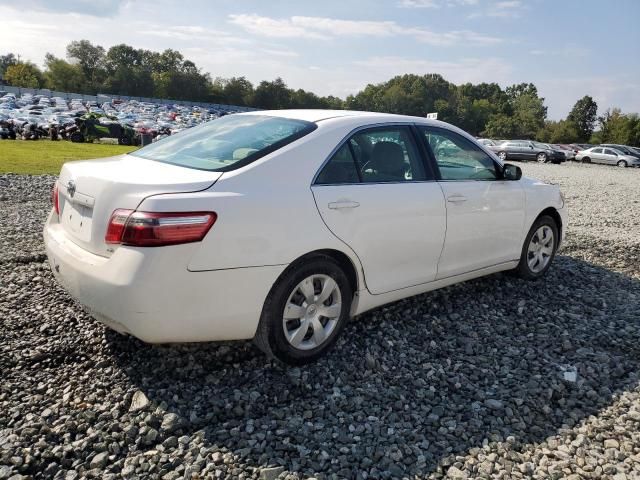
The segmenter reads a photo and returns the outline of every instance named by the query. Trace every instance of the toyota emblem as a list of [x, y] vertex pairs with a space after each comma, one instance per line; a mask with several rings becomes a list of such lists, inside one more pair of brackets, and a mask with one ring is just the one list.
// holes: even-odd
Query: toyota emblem
[[73, 197], [75, 194], [76, 190], [76, 186], [74, 181], [73, 180], [69, 180], [66, 186], [67, 194], [68, 192], [69, 196], [73, 198]]

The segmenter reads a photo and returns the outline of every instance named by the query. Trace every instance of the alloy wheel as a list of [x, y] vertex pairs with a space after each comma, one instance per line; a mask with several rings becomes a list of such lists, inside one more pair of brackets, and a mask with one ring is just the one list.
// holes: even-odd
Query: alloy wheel
[[527, 262], [530, 270], [534, 273], [539, 273], [543, 271], [549, 263], [553, 254], [554, 248], [554, 234], [552, 229], [547, 225], [541, 225], [536, 231], [531, 238], [528, 248], [527, 257]]
[[323, 274], [315, 274], [304, 279], [295, 287], [289, 296], [284, 309], [282, 322], [285, 338], [292, 347], [301, 350], [311, 350], [323, 344], [330, 337], [338, 322], [342, 311], [342, 301], [340, 289], [336, 281], [330, 276]]
[[547, 161], [547, 155], [544, 153], [539, 153], [537, 156], [537, 161], [540, 163], [546, 163]]

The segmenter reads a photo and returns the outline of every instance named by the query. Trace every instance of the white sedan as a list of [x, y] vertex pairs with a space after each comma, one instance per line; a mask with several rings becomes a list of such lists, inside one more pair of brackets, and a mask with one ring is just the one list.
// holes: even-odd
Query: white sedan
[[57, 280], [98, 320], [116, 330], [152, 343], [253, 339], [263, 351], [287, 363], [302, 364], [316, 359], [333, 345], [350, 317], [393, 301], [499, 271], [513, 270], [526, 279], [538, 279], [548, 270], [566, 229], [566, 207], [557, 186], [522, 177], [519, 167], [501, 163], [495, 155], [464, 132], [446, 123], [414, 117], [350, 111], [293, 110], [253, 112], [226, 116], [172, 136], [127, 155], [98, 160], [65, 163], [53, 190], [53, 208], [43, 230], [48, 258]]

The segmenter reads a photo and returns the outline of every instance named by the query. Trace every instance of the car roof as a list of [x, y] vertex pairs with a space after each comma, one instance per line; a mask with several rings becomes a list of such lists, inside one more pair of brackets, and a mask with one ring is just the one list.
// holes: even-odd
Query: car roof
[[444, 125], [449, 126], [448, 124], [436, 120], [432, 120], [420, 117], [374, 112], [347, 110], [302, 109], [288, 109], [286, 110], [267, 110], [246, 112], [235, 114], [238, 115], [265, 115], [314, 122], [318, 122], [336, 119], [353, 119], [355, 123], [366, 119], [366, 122], [416, 122], [435, 125], [433, 126]]

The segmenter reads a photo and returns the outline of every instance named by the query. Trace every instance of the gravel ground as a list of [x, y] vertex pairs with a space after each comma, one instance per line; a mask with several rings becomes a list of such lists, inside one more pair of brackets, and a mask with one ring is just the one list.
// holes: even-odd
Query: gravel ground
[[563, 184], [572, 216], [568, 240], [546, 279], [533, 284], [500, 274], [408, 299], [361, 316], [348, 327], [331, 356], [306, 368], [285, 368], [268, 362], [249, 342], [175, 346], [151, 346], [109, 331], [92, 320], [55, 284], [44, 260], [40, 229], [46, 214], [52, 177], [0, 176], [0, 478], [231, 478], [546, 478], [640, 479], [640, 215], [640, 171], [592, 165], [523, 165], [525, 173]]

